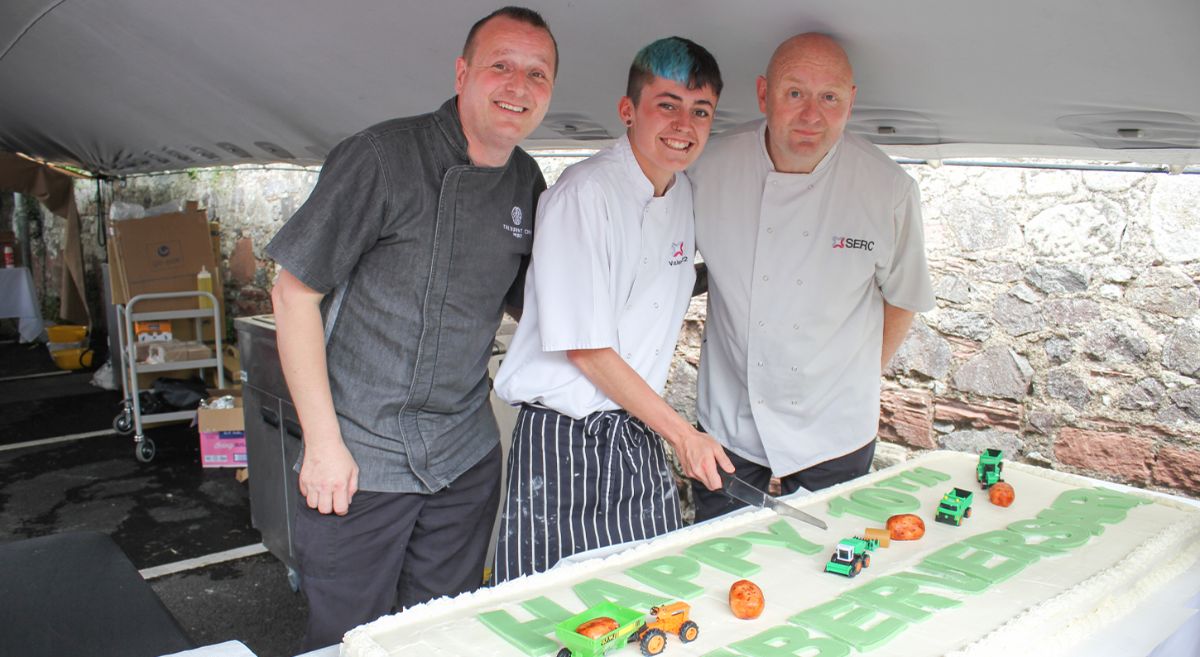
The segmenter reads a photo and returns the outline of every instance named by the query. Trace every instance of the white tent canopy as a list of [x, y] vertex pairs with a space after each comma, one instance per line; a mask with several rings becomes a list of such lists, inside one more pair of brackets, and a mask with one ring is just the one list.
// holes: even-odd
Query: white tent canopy
[[[798, 31], [821, 30], [841, 39], [854, 62], [859, 92], [851, 127], [898, 154], [919, 157], [1058, 157], [1185, 165], [1200, 164], [1200, 3], [1196, 0], [1009, 0], [998, 2], [855, 0], [824, 2], [793, 0], [545, 0], [529, 3], [547, 18], [561, 46], [561, 66], [550, 114], [527, 148], [597, 145], [621, 131], [615, 109], [633, 53], [654, 38], [676, 34], [694, 39], [716, 54], [727, 83], [718, 111], [718, 128], [759, 116], [753, 85], [777, 42]], [[453, 64], [471, 23], [500, 5], [494, 0], [345, 0], [5, 0], [0, 7], [0, 148], [112, 175], [220, 164], [267, 162], [319, 163], [339, 139], [385, 118], [430, 111], [453, 93]]]

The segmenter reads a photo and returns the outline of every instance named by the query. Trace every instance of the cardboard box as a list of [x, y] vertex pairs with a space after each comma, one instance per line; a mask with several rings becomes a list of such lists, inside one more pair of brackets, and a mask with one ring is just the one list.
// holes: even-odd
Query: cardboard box
[[[197, 289], [196, 276], [203, 268], [213, 274], [213, 294], [219, 301], [224, 297], [211, 236], [211, 227], [206, 214], [195, 201], [189, 201], [183, 212], [158, 215], [144, 218], [109, 222], [110, 274], [112, 299], [114, 304], [125, 304], [137, 294], [193, 291]], [[193, 309], [199, 307], [196, 298], [139, 302], [134, 311], [138, 312]]]
[[245, 426], [240, 389], [210, 390], [210, 398], [230, 394], [234, 396], [235, 408], [227, 409], [206, 409], [202, 408], [197, 411], [197, 421], [199, 429], [201, 460], [202, 467], [229, 467], [242, 468], [247, 466]]
[[191, 361], [209, 359], [213, 356], [211, 348], [198, 341], [173, 341], [154, 342], [148, 343], [148, 353], [146, 361], [152, 363], [163, 363]]

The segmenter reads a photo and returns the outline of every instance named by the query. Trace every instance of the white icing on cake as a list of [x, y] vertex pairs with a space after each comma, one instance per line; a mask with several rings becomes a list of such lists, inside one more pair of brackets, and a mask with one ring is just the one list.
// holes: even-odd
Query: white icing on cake
[[[993, 506], [975, 482], [976, 455], [933, 451], [893, 467], [791, 503], [829, 523], [828, 532], [793, 520], [785, 521], [805, 539], [821, 546], [816, 554], [806, 555], [777, 546], [755, 544], [745, 559], [763, 567], [749, 578], [761, 587], [767, 600], [764, 614], [754, 621], [736, 620], [728, 610], [728, 586], [741, 577], [704, 564], [690, 582], [703, 588], [703, 594], [689, 600], [692, 618], [700, 625], [700, 638], [686, 646], [670, 636], [664, 655], [705, 655], [720, 648], [742, 655], [728, 646], [780, 626], [796, 627], [789, 618], [891, 574], [917, 572], [915, 566], [937, 550], [1036, 517], [1066, 491], [1098, 487], [1095, 480], [1005, 461], [1004, 479], [1014, 487], [1017, 498], [1009, 508]], [[924, 586], [919, 590], [960, 601], [957, 607], [934, 610], [930, 618], [909, 624], [899, 634], [865, 653], [882, 655], [980, 657], [1017, 654], [1052, 654], [1126, 613], [1200, 558], [1200, 509], [1174, 499], [1135, 493], [1145, 504], [1129, 509], [1120, 521], [1104, 525], [1103, 533], [1062, 554], [1041, 557], [1011, 577], [975, 594]], [[460, 596], [436, 600], [357, 628], [347, 634], [340, 650], [345, 657], [384, 657], [389, 655], [515, 657], [527, 655], [477, 619], [480, 613], [503, 609], [521, 622], [535, 618], [519, 603], [543, 595], [574, 614], [587, 608], [571, 587], [593, 578], [671, 598], [625, 574], [626, 569], [665, 556], [681, 556], [686, 548], [709, 539], [763, 530], [782, 519], [771, 511], [749, 511], [667, 535], [613, 556], [563, 565], [548, 572]], [[918, 467], [949, 474], [950, 480], [907, 493], [918, 499], [927, 534], [921, 539], [876, 549], [870, 566], [853, 580], [822, 571], [838, 541], [884, 524], [849, 514], [835, 517], [829, 513], [829, 501], [851, 495]], [[972, 516], [957, 528], [932, 521], [940, 496], [954, 486], [975, 492]], [[635, 644], [608, 653], [616, 656], [641, 654]], [[824, 634], [809, 627], [808, 635], [820, 638]]]

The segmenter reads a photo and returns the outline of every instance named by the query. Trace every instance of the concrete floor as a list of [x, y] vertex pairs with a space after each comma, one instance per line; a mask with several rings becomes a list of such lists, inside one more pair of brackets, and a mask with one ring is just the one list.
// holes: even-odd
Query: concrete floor
[[[139, 463], [134, 457], [132, 438], [110, 433], [43, 444], [27, 443], [69, 435], [109, 431], [121, 395], [89, 386], [90, 373], [12, 378], [55, 372], [44, 349], [8, 343], [0, 344], [0, 543], [75, 530], [96, 530], [110, 535], [139, 570], [173, 564], [259, 544], [260, 536], [250, 524], [247, 484], [236, 481], [234, 469], [204, 469], [200, 465], [196, 430], [179, 423], [150, 430], [159, 450], [152, 463]], [[149, 583], [197, 646], [237, 639], [260, 657], [294, 655], [298, 649], [306, 610], [303, 597], [290, 590], [285, 567], [267, 552], [151, 578]]]

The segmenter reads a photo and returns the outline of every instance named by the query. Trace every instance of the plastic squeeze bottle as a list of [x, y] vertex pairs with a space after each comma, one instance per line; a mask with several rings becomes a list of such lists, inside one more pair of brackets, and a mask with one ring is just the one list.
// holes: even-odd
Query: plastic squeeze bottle
[[[202, 265], [202, 269], [196, 276], [197, 281], [196, 288], [198, 291], [212, 293], [212, 279], [211, 274], [207, 271], [206, 266]], [[199, 308], [213, 308], [212, 302], [208, 297], [202, 296], [199, 299]]]

